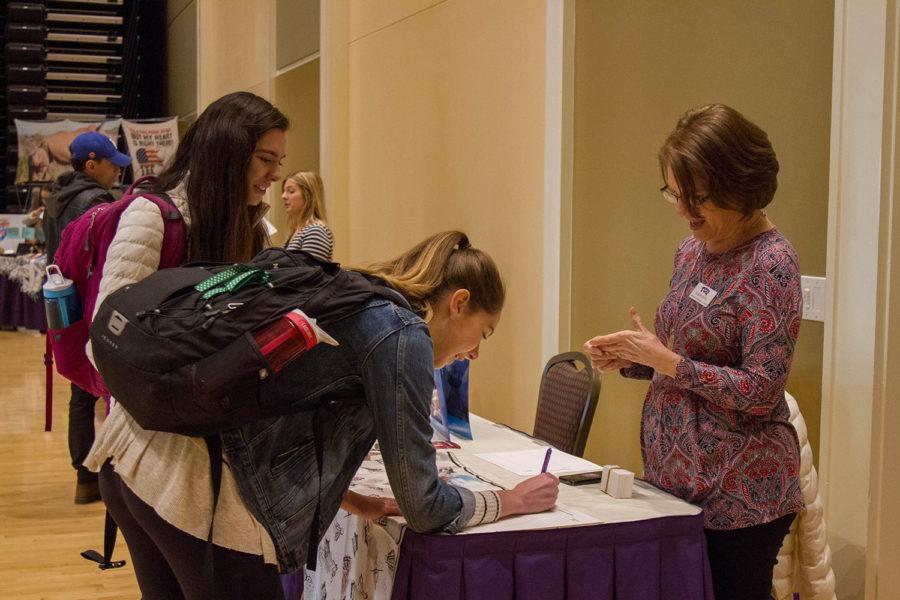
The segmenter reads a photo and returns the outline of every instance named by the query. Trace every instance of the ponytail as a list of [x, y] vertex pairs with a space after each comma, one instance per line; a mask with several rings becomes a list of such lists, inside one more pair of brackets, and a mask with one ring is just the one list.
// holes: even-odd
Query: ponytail
[[505, 288], [496, 264], [488, 254], [472, 247], [466, 235], [458, 231], [448, 231], [433, 235], [393, 260], [374, 264], [354, 270], [378, 277], [404, 296], [415, 311], [427, 321], [431, 319], [435, 306], [447, 293], [460, 289], [467, 289], [470, 293], [470, 301], [473, 307], [494, 314], [502, 310], [505, 299]]

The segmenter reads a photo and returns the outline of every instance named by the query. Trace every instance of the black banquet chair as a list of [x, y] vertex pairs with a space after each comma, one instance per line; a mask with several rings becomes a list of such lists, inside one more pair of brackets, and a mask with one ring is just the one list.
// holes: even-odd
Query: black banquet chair
[[601, 380], [601, 374], [592, 368], [586, 355], [580, 352], [567, 352], [552, 357], [547, 363], [542, 374], [533, 437], [542, 440], [563, 451], [582, 458], [598, 400]]

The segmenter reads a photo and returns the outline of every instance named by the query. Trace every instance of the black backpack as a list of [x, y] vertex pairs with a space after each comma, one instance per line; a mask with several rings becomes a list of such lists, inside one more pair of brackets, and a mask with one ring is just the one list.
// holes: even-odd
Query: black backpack
[[[405, 298], [376, 279], [341, 269], [338, 264], [322, 262], [307, 254], [272, 248], [260, 252], [249, 263], [237, 265], [197, 264], [160, 270], [139, 282], [111, 293], [99, 308], [90, 328], [94, 360], [110, 392], [142, 428], [204, 437], [209, 452], [214, 514], [222, 477], [222, 448], [219, 433], [267, 416], [259, 401], [267, 382], [276, 376], [251, 335], [297, 307], [323, 326], [347, 316], [376, 294], [409, 309]], [[126, 561], [111, 561], [116, 535], [116, 523], [107, 512], [104, 536], [104, 553], [88, 549], [81, 556], [98, 563], [101, 569], [121, 567]], [[216, 597], [211, 526], [207, 541], [203, 575], [210, 588], [210, 597]], [[317, 468], [321, 476], [323, 449], [320, 428], [314, 426]], [[314, 569], [319, 528], [311, 528], [309, 565]], [[318, 497], [314, 522], [318, 523], [320, 508]], [[317, 419], [314, 407], [309, 418]]]
[[341, 270], [338, 264], [321, 262], [308, 255], [272, 247], [259, 253], [249, 263], [240, 265], [198, 264], [161, 270], [108, 296], [98, 311], [90, 330], [94, 359], [108, 389], [142, 428], [198, 436], [206, 436], [237, 427], [265, 416], [258, 400], [266, 385], [275, 375], [250, 334], [298, 307], [324, 327], [353, 311], [377, 293], [408, 307], [402, 297], [358, 273]]

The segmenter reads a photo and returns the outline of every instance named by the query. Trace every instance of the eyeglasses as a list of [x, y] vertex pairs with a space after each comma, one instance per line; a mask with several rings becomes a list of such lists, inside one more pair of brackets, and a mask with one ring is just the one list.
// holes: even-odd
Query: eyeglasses
[[[677, 204], [678, 201], [683, 199], [679, 196], [675, 195], [673, 191], [666, 185], [665, 185], [659, 189], [664, 199], [671, 204]], [[696, 205], [701, 205], [709, 199], [709, 194], [701, 196], [696, 197]]]

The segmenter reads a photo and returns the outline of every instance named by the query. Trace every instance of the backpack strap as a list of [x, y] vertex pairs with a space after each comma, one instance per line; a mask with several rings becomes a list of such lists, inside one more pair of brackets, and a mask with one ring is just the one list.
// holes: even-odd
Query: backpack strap
[[174, 201], [169, 194], [161, 192], [152, 194], [167, 202], [171, 208], [164, 210], [160, 207], [163, 218], [169, 220], [184, 220]]
[[382, 279], [375, 275], [360, 272], [356, 272], [370, 282], [372, 286], [375, 295], [379, 296], [391, 302], [396, 305], [411, 311], [415, 312], [412, 308], [407, 299], [399, 292], [390, 286]]
[[204, 436], [210, 461], [210, 471], [213, 497], [210, 527], [206, 543], [203, 567], [204, 579], [208, 586], [208, 598], [216, 598], [216, 582], [215, 578], [213, 532], [216, 509], [221, 489], [222, 473], [222, 445], [220, 435]]
[[313, 423], [314, 443], [317, 467], [318, 485], [318, 490], [316, 496], [316, 505], [310, 530], [310, 536], [307, 553], [307, 569], [315, 571], [317, 566], [318, 547], [321, 527], [320, 521], [321, 505], [323, 459], [324, 455], [324, 438], [319, 408], [317, 408], [313, 415]]
[[[184, 259], [187, 242], [187, 233], [184, 218], [172, 198], [167, 193], [148, 193], [140, 195], [145, 199], [154, 202], [160, 212], [164, 222], [164, 232], [163, 245], [161, 249], [159, 269], [169, 268], [181, 265]], [[169, 234], [173, 230], [177, 232], [171, 238]]]
[[91, 549], [81, 552], [81, 556], [88, 560], [98, 563], [99, 569], [103, 570], [119, 568], [126, 564], [126, 560], [112, 561], [111, 559], [115, 546], [117, 531], [117, 526], [108, 509], [105, 516], [104, 535], [104, 547], [103, 554]]
[[156, 177], [153, 175], [147, 175], [134, 180], [127, 190], [124, 195], [131, 195], [135, 194], [135, 190], [145, 187], [145, 184], [151, 184], [156, 181]]
[[411, 306], [404, 296], [392, 288], [388, 287], [382, 280], [374, 280], [373, 285], [374, 293], [379, 296], [405, 309], [412, 311]]

